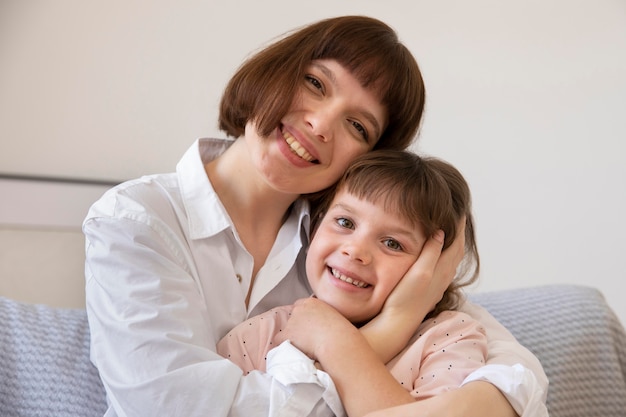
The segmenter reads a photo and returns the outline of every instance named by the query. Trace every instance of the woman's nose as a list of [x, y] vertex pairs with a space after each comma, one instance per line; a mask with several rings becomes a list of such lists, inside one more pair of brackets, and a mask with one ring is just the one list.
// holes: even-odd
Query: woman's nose
[[334, 130], [336, 123], [336, 118], [332, 109], [328, 107], [319, 108], [308, 113], [306, 121], [307, 125], [311, 128], [312, 133], [322, 142], [326, 143], [332, 140], [334, 135]]

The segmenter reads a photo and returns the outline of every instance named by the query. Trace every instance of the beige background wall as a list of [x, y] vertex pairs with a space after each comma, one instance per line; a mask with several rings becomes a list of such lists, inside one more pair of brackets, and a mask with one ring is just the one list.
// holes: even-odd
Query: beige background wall
[[[600, 288], [624, 323], [626, 319], [623, 290], [626, 214], [626, 3], [622, 0], [533, 0], [525, 1], [491, 0], [341, 1], [321, 0], [311, 4], [284, 0], [248, 1], [191, 1], [139, 0], [100, 2], [89, 0], [0, 0], [0, 173], [120, 180], [154, 172], [171, 171], [188, 145], [199, 136], [223, 136], [216, 128], [216, 108], [225, 82], [245, 56], [281, 32], [323, 17], [342, 14], [368, 14], [391, 23], [419, 60], [428, 90], [427, 111], [418, 149], [441, 156], [458, 165], [473, 188], [483, 271], [477, 291], [555, 283], [584, 284]], [[102, 187], [60, 186], [64, 191], [51, 184], [0, 180], [0, 295], [64, 305], [82, 304], [82, 239], [78, 226], [90, 203], [102, 193]]]

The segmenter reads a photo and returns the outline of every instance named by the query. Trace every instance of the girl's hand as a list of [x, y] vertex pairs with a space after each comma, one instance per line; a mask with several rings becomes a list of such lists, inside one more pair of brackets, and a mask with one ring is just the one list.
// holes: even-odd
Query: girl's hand
[[360, 329], [374, 350], [385, 363], [399, 353], [406, 345], [425, 317], [436, 305], [441, 299], [445, 291], [455, 277], [457, 268], [464, 257], [465, 237], [465, 216], [460, 221], [457, 228], [458, 232], [455, 240], [446, 250], [442, 252], [444, 237], [441, 231], [432, 236], [425, 244], [418, 258], [414, 264], [396, 286], [386, 301], [381, 312], [367, 324]]
[[396, 381], [358, 329], [331, 306], [315, 298], [300, 299], [295, 303], [290, 317], [286, 325], [274, 340], [276, 344], [288, 339], [295, 346], [316, 362], [317, 367], [322, 369], [331, 376], [348, 415], [361, 416], [373, 410], [384, 409], [397, 405], [410, 403], [414, 401], [409, 392]]
[[344, 339], [351, 334], [358, 335], [358, 329], [330, 305], [314, 297], [297, 300], [294, 304], [292, 312], [286, 325], [274, 338], [274, 344], [277, 345], [287, 340], [313, 360], [317, 360], [323, 354], [319, 349], [333, 347], [338, 340]]

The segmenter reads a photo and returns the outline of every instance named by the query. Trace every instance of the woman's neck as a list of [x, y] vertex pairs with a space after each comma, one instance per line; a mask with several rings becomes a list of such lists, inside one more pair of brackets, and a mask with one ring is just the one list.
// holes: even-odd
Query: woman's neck
[[237, 139], [222, 155], [205, 165], [206, 172], [216, 192], [234, 224], [238, 234], [244, 246], [254, 258], [254, 264], [252, 281], [265, 262], [281, 227], [287, 217], [290, 207], [298, 196], [279, 192], [268, 185], [250, 159], [245, 140]]
[[293, 202], [297, 199], [298, 195], [288, 194], [278, 191], [269, 186], [254, 165], [249, 155], [245, 140], [238, 139], [220, 156], [205, 165], [205, 170], [212, 184], [222, 203], [237, 226], [236, 217], [244, 217], [244, 225], [248, 220], [257, 223], [261, 220], [282, 219]]

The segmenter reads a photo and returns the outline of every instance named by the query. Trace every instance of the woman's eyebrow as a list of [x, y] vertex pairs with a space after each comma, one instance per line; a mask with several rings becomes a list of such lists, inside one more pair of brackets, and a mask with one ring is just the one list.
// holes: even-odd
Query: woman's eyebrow
[[334, 73], [330, 69], [323, 65], [315, 61], [312, 65], [324, 73], [325, 76], [329, 78], [331, 82], [335, 85], [337, 84], [336, 78]]
[[[373, 126], [375, 133], [375, 137], [379, 138], [381, 134], [381, 128], [377, 120], [372, 113], [363, 109], [358, 110]], [[316, 68], [320, 70], [330, 81], [333, 85], [337, 86], [337, 81], [334, 73], [328, 68], [322, 64], [318, 63], [311, 64]]]

